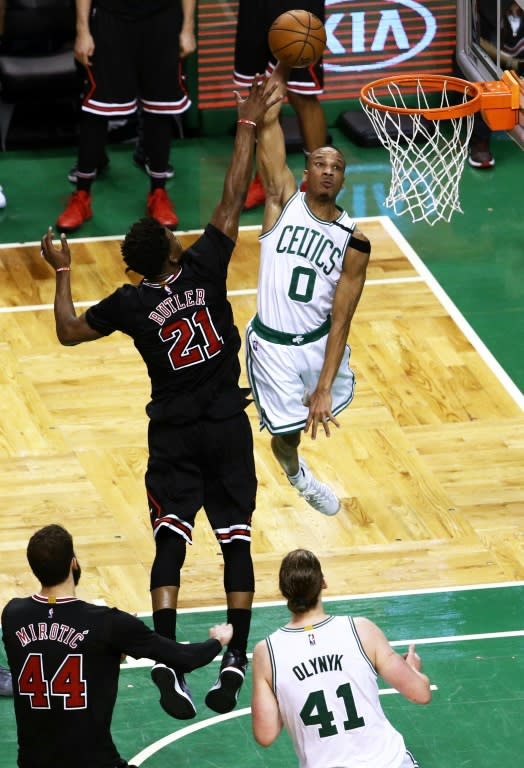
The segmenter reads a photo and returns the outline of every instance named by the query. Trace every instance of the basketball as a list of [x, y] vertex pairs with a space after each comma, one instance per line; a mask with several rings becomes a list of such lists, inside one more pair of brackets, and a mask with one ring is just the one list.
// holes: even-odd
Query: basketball
[[323, 23], [311, 12], [303, 10], [290, 10], [280, 15], [273, 21], [268, 34], [268, 43], [273, 56], [287, 66], [294, 68], [303, 68], [315, 63], [323, 54], [326, 44], [326, 33]]

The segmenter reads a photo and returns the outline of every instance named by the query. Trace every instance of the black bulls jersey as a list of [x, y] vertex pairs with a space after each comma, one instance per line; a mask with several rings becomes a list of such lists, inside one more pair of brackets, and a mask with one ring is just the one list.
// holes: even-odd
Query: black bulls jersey
[[152, 391], [148, 413], [150, 417], [174, 422], [194, 420], [202, 415], [218, 418], [231, 415], [245, 407], [238, 385], [240, 366], [238, 358], [240, 338], [227, 297], [226, 278], [234, 242], [209, 223], [202, 236], [183, 253], [180, 272], [162, 285], [145, 279], [137, 286], [125, 285], [87, 311], [86, 318], [90, 326], [103, 335], [119, 330], [133, 338], [136, 347], [146, 364], [151, 381]]
[[155, 633], [137, 618], [118, 609], [98, 606], [73, 598], [51, 598], [35, 595], [31, 597], [12, 599], [2, 613], [3, 640], [12, 677], [19, 750], [18, 765], [23, 768], [114, 768], [118, 761], [119, 754], [111, 738], [110, 725], [117, 692], [121, 653], [125, 653], [135, 658], [150, 658], [187, 671], [210, 662], [220, 652], [220, 643], [215, 640], [190, 645], [179, 644]]

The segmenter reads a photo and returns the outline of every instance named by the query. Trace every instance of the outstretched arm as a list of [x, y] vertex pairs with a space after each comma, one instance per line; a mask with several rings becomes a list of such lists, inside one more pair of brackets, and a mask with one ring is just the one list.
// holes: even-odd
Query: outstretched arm
[[255, 134], [258, 122], [262, 120], [264, 113], [282, 98], [276, 91], [276, 84], [266, 81], [263, 77], [257, 78], [247, 98], [243, 99], [236, 93], [238, 112], [237, 128], [233, 152], [225, 179], [221, 199], [214, 212], [210, 222], [233, 241], [237, 239], [240, 216], [245, 200], [249, 183], [251, 178], [255, 141]]
[[[256, 154], [257, 166], [264, 188], [266, 196], [262, 232], [269, 231], [278, 218], [286, 202], [296, 192], [296, 182], [293, 174], [287, 165], [284, 133], [279, 119], [281, 106], [281, 101], [267, 111], [262, 122], [257, 131], [257, 149]], [[286, 92], [286, 85], [289, 69], [278, 63], [268, 82], [276, 85], [283, 98]]]
[[326, 345], [323, 363], [316, 388], [309, 398], [308, 404], [309, 410], [305, 428], [306, 433], [311, 427], [311, 437], [315, 440], [319, 423], [323, 426], [326, 435], [330, 437], [330, 423], [338, 427], [339, 423], [331, 412], [332, 404], [331, 389], [343, 356], [349, 333], [351, 323], [363, 290], [369, 258], [369, 240], [357, 229], [353, 232], [350, 244], [345, 255], [343, 268], [336, 290], [332, 310], [332, 322]]
[[56, 277], [54, 308], [56, 331], [58, 339], [62, 345], [75, 345], [82, 342], [94, 340], [101, 337], [99, 333], [90, 327], [85, 317], [85, 313], [77, 317], [71, 294], [70, 272], [71, 268], [71, 257], [66, 237], [62, 232], [60, 249], [53, 247], [53, 232], [50, 226], [41, 243], [42, 255], [55, 271]]

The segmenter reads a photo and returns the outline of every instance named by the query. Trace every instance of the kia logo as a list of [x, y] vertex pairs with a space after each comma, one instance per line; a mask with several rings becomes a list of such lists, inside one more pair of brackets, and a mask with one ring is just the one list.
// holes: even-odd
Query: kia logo
[[[343, 72], [373, 70], [389, 68], [414, 57], [430, 45], [436, 33], [436, 21], [431, 13], [422, 3], [415, 0], [382, 0], [372, 9], [369, 2], [360, 4], [354, 0], [325, 0], [326, 11], [330, 7], [335, 11], [327, 15], [325, 24], [330, 61], [324, 61], [325, 71]], [[336, 7], [343, 4], [351, 7], [336, 13]], [[332, 63], [332, 57], [341, 59], [340, 63]], [[341, 63], [344, 56], [353, 63]]]

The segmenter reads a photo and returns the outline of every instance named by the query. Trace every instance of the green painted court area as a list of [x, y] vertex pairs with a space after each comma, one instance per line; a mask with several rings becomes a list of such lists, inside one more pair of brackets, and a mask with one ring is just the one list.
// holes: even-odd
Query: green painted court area
[[[387, 688], [380, 699], [387, 715], [404, 736], [407, 745], [423, 768], [516, 768], [523, 764], [524, 744], [524, 583], [452, 590], [325, 599], [327, 612], [366, 616], [379, 624], [398, 651], [403, 653], [410, 641], [415, 641], [434, 689], [432, 702], [426, 706], [415, 706]], [[209, 666], [192, 673], [188, 678], [198, 710], [197, 718], [186, 722], [173, 720], [162, 711], [157, 702], [157, 691], [149, 678], [150, 662], [126, 662], [122, 668], [119, 697], [113, 723], [113, 737], [122, 755], [131, 762], [153, 768], [172, 766], [179, 768], [209, 767], [280, 768], [297, 764], [286, 733], [269, 750], [257, 746], [252, 737], [249, 708], [250, 692], [250, 673], [235, 712], [219, 717], [205, 707], [203, 700], [218, 671], [219, 659]], [[179, 641], [204, 640], [209, 626], [224, 620], [224, 610], [206, 609], [179, 613]], [[0, 725], [2, 737], [0, 768], [12, 768], [16, 763], [16, 732], [11, 699], [1, 698], [0, 703]], [[288, 612], [283, 604], [257, 606], [254, 611], [249, 652], [256, 642], [287, 620]]]

